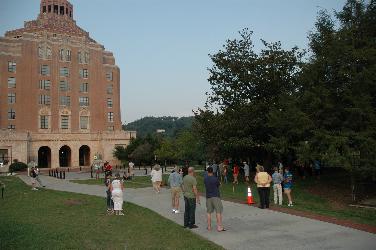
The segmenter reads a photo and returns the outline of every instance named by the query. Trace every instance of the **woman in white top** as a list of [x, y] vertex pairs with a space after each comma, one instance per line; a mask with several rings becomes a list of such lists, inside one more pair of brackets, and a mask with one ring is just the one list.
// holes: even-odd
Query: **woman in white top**
[[151, 179], [153, 186], [154, 189], [156, 193], [159, 193], [160, 191], [160, 187], [162, 180], [162, 171], [160, 167], [160, 165], [156, 164], [151, 172]]
[[124, 187], [123, 183], [120, 179], [120, 174], [118, 173], [116, 173], [115, 178], [112, 182], [110, 186], [111, 193], [113, 202], [114, 202], [114, 207], [115, 215], [125, 215], [122, 213], [123, 199], [123, 193]]

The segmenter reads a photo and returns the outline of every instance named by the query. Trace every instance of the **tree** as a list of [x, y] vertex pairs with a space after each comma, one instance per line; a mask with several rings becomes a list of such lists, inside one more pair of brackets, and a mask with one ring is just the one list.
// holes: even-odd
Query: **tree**
[[161, 161], [165, 161], [174, 162], [177, 160], [176, 149], [177, 151], [174, 139], [167, 138], [163, 140], [162, 141], [159, 147], [154, 152], [154, 153]]
[[344, 167], [351, 172], [354, 186], [356, 176], [376, 176], [375, 160], [376, 150], [376, 58], [375, 40], [376, 36], [375, 30], [376, 20], [375, 1], [370, 1], [367, 6], [363, 1], [348, 0], [341, 12], [335, 13], [339, 26], [337, 30], [331, 17], [325, 12], [319, 13], [315, 31], [310, 34], [310, 47], [312, 55], [304, 70], [303, 78], [304, 84], [304, 91], [299, 105], [313, 125], [307, 137], [308, 144], [307, 148], [312, 156], [321, 158], [331, 165]]
[[207, 108], [218, 107], [220, 111], [216, 113], [209, 110], [197, 110], [195, 128], [205, 140], [205, 146], [211, 145], [221, 155], [244, 157], [252, 150], [257, 147], [266, 147], [270, 142], [271, 128], [268, 124], [269, 113], [275, 109], [280, 110], [284, 101], [283, 96], [292, 96], [299, 88], [297, 80], [301, 70], [301, 59], [304, 54], [295, 47], [290, 50], [283, 50], [280, 42], [270, 43], [262, 40], [264, 47], [258, 55], [253, 51], [252, 34], [247, 28], [240, 32], [240, 39], [228, 40], [224, 46], [224, 49], [215, 54], [210, 56], [214, 65], [209, 70], [210, 75], [208, 80], [211, 86], [211, 92], [208, 93]]

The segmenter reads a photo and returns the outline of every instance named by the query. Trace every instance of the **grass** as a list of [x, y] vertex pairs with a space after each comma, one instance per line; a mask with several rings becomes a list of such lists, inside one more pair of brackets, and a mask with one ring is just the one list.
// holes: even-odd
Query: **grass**
[[[376, 226], [376, 209], [370, 209], [349, 207], [346, 203], [348, 199], [346, 199], [349, 187], [344, 180], [348, 178], [342, 173], [339, 174], [334, 173], [326, 175], [323, 175], [321, 180], [317, 180], [312, 177], [305, 180], [295, 178], [292, 193], [294, 205], [293, 207], [287, 207], [287, 198], [284, 194], [284, 203], [283, 207], [290, 209], [308, 212], [321, 215], [333, 217], [339, 219], [343, 219], [358, 223]], [[221, 185], [220, 190], [222, 198], [229, 200], [245, 203], [247, 198], [247, 190], [248, 184], [241, 182], [233, 187], [232, 183], [224, 184]], [[205, 190], [203, 182], [203, 175], [197, 173], [198, 188], [201, 193], [205, 194]], [[259, 199], [256, 186], [251, 180], [252, 192], [255, 202], [259, 203]], [[270, 202], [273, 203], [273, 191], [271, 187]]]
[[5, 198], [0, 200], [0, 233], [1, 237], [0, 244], [0, 249], [222, 249], [222, 248], [161, 216], [150, 210], [127, 202], [124, 208], [126, 216], [107, 216], [105, 212], [105, 199], [99, 197], [41, 189], [37, 191], [33, 191], [19, 179], [15, 177], [0, 177], [0, 181], [4, 182], [6, 186]]

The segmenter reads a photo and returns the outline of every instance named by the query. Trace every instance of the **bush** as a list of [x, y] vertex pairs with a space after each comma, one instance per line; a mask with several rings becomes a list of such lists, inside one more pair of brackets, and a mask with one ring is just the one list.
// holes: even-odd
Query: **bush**
[[27, 164], [26, 164], [22, 162], [17, 162], [19, 161], [12, 163], [9, 167], [9, 172], [13, 173], [14, 172], [23, 170], [27, 168], [28, 167]]

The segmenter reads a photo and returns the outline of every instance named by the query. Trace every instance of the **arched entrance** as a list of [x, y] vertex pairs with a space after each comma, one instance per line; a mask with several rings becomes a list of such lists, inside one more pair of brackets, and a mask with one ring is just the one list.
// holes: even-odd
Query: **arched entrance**
[[60, 167], [71, 167], [71, 150], [69, 146], [65, 145], [61, 147], [59, 151], [59, 163]]
[[50, 168], [51, 166], [51, 149], [47, 146], [43, 146], [39, 148], [38, 153], [38, 167], [41, 168]]
[[90, 166], [90, 150], [89, 146], [85, 145], [82, 145], [79, 149], [79, 165], [82, 166]]

